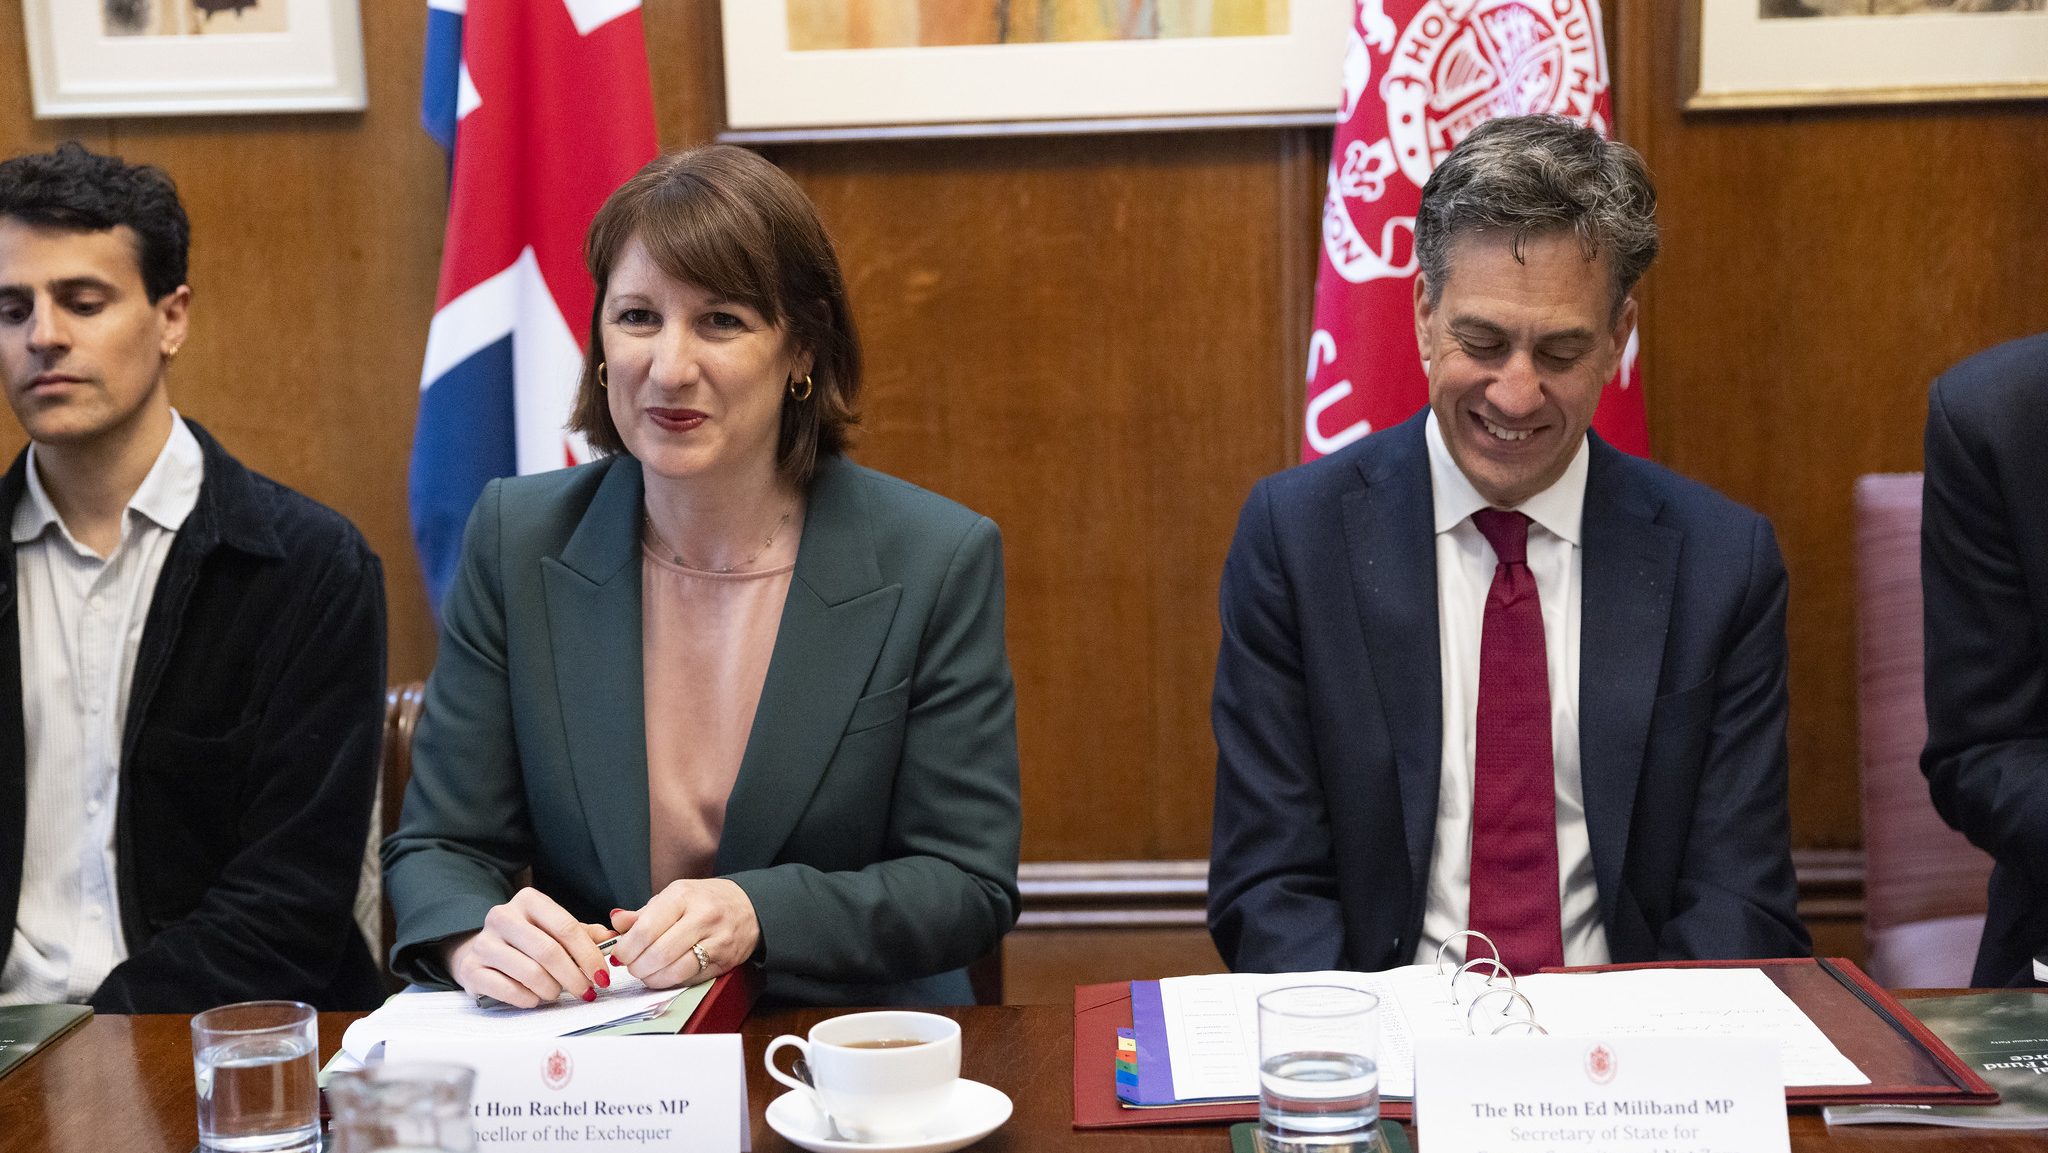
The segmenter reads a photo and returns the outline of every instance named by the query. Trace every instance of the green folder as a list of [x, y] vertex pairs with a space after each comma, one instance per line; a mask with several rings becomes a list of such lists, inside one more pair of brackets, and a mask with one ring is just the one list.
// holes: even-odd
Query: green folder
[[[1377, 1139], [1375, 1143], [1359, 1143], [1349, 1147], [1357, 1153], [1411, 1153], [1411, 1147], [1405, 1131], [1398, 1122], [1383, 1120], [1376, 1128]], [[1230, 1132], [1233, 1153], [1261, 1153], [1257, 1139], [1257, 1122], [1244, 1122], [1232, 1126]], [[1345, 1150], [1346, 1146], [1327, 1146], [1332, 1150]]]
[[0, 1007], [0, 1077], [5, 1075], [35, 1052], [91, 1018], [93, 1011], [89, 1006], [66, 1004], [33, 1004]]

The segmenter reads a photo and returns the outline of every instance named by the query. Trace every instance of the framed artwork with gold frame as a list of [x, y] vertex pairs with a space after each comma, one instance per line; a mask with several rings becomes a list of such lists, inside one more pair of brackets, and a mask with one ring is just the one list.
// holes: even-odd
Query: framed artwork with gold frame
[[359, 0], [24, 0], [23, 13], [35, 117], [42, 118], [361, 110], [367, 105]]
[[2048, 0], [1742, 0], [1687, 0], [1684, 48], [1688, 84], [1684, 106], [1689, 111], [1798, 106], [1997, 100], [2048, 96]]
[[1334, 123], [1355, 0], [751, 0], [722, 0], [727, 141], [753, 142], [800, 139], [1078, 132], [1242, 124]]

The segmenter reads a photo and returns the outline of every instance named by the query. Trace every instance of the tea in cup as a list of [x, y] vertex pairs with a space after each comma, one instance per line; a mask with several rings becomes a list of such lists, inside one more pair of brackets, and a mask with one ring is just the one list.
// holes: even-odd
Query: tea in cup
[[[938, 1014], [906, 1011], [874, 1011], [832, 1017], [812, 1027], [805, 1038], [782, 1034], [768, 1045], [764, 1058], [770, 1076], [793, 1089], [810, 1094], [816, 1107], [846, 1139], [857, 1141], [902, 1140], [921, 1136], [944, 1115], [958, 1078], [961, 1047], [959, 1024]], [[776, 1067], [775, 1056], [784, 1047], [798, 1048], [809, 1071], [808, 1084]]]

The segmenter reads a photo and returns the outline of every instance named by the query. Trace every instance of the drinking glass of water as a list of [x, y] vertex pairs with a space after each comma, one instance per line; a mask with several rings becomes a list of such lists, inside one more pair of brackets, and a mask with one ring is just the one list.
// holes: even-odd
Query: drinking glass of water
[[376, 1066], [332, 1075], [327, 1090], [335, 1121], [324, 1153], [472, 1153], [477, 1147], [471, 1101], [476, 1072], [467, 1066], [440, 1063], [388, 1061]]
[[283, 1153], [316, 1149], [318, 1144], [317, 1017], [313, 1007], [296, 1001], [258, 1001], [223, 1006], [195, 1015], [191, 1025], [200, 1148], [224, 1153]]
[[1371, 993], [1344, 985], [1303, 985], [1272, 990], [1258, 997], [1260, 1076], [1260, 1144], [1265, 1150], [1334, 1153], [1340, 1150], [1378, 1148], [1379, 1084], [1377, 1058], [1379, 1034], [1379, 999]]

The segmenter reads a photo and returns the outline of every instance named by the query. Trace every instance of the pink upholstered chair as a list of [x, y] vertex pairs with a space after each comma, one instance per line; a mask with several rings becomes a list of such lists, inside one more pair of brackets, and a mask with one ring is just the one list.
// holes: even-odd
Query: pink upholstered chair
[[1984, 920], [1990, 858], [1945, 824], [1934, 810], [1918, 761], [1927, 733], [1923, 691], [1923, 625], [1919, 556], [1923, 477], [1918, 473], [1866, 475], [1855, 486], [1858, 670], [1862, 827], [1866, 857], [1865, 894], [1870, 973], [1887, 987], [1967, 987]]

